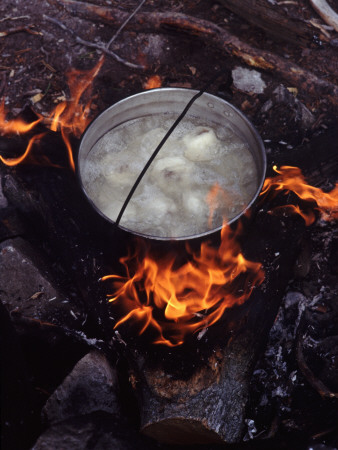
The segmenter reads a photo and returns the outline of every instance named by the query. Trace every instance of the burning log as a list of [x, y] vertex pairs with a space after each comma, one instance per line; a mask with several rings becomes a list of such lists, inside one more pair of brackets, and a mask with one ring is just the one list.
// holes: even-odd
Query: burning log
[[162, 442], [181, 444], [188, 443], [198, 444], [224, 441], [230, 443], [240, 442], [243, 431], [245, 411], [248, 396], [248, 386], [255, 361], [264, 344], [277, 312], [286, 285], [292, 274], [292, 267], [297, 255], [297, 244], [304, 229], [303, 224], [292, 219], [285, 219], [282, 224], [279, 218], [271, 216], [266, 217], [266, 212], [261, 212], [257, 216], [246, 238], [244, 247], [250, 256], [262, 261], [266, 272], [266, 279], [262, 287], [255, 290], [251, 298], [243, 305], [226, 311], [225, 319], [208, 330], [203, 329], [195, 339], [191, 338], [183, 347], [166, 350], [156, 348], [141, 352], [138, 348], [132, 352], [127, 348], [131, 370], [130, 375], [141, 405], [141, 428], [144, 433]]
[[[338, 106], [338, 87], [331, 82], [321, 79], [307, 70], [271, 52], [254, 47], [238, 38], [227, 30], [218, 26], [211, 22], [179, 13], [161, 13], [139, 12], [125, 28], [143, 32], [155, 31], [162, 32], [175, 31], [187, 33], [200, 38], [208, 43], [214, 45], [227, 56], [236, 56], [250, 66], [275, 73], [288, 83], [314, 98], [323, 95], [328, 97], [333, 105]], [[90, 20], [103, 22], [113, 26], [119, 26], [128, 18], [128, 14], [116, 8], [109, 8], [72, 0], [56, 0], [60, 4], [72, 14]]]

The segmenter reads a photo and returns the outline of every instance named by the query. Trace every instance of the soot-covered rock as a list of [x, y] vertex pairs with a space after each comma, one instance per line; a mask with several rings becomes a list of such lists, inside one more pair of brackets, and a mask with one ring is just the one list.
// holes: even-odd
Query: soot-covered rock
[[151, 450], [159, 447], [151, 441], [141, 436], [126, 424], [105, 413], [94, 413], [92, 414], [74, 418], [56, 424], [43, 433], [32, 448], [32, 450], [49, 450], [53, 449], [76, 450], [84, 450], [88, 449], [95, 450], [99, 450], [103, 449], [108, 450]]
[[119, 409], [117, 398], [117, 377], [116, 372], [107, 359], [103, 354], [96, 351], [92, 351], [85, 356], [77, 363], [72, 371], [65, 379], [48, 400], [43, 410], [43, 414], [47, 422], [52, 424], [70, 418], [91, 413], [97, 411], [105, 412], [114, 415], [118, 415]]
[[15, 238], [3, 242], [0, 246], [0, 264], [2, 268], [0, 275], [0, 286], [2, 301], [9, 311], [23, 316], [72, 328], [77, 328], [77, 325], [83, 321], [82, 312], [71, 301], [53, 281], [51, 274], [48, 269], [48, 264], [38, 252], [29, 244], [21, 238]]

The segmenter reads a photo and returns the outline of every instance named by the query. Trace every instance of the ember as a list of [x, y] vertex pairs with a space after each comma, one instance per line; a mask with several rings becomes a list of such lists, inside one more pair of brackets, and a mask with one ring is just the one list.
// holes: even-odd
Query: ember
[[148, 90], [151, 89], [158, 88], [162, 86], [162, 80], [160, 76], [159, 75], [155, 75], [151, 77], [143, 84], [144, 89]]

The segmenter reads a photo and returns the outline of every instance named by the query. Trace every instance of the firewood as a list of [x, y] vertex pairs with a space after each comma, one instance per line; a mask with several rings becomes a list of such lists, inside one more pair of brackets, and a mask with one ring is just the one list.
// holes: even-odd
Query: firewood
[[244, 243], [245, 252], [253, 259], [262, 261], [266, 274], [266, 279], [263, 286], [255, 290], [249, 301], [243, 305], [225, 313], [224, 319], [205, 332], [200, 339], [194, 337], [180, 348], [168, 349], [148, 348], [146, 352], [141, 349], [133, 350], [127, 349], [129, 363], [131, 367], [130, 376], [138, 396], [141, 409], [141, 429], [145, 434], [163, 442], [174, 444], [201, 444], [219, 442], [235, 443], [240, 442], [242, 438], [249, 385], [253, 368], [258, 355], [262, 350], [268, 334], [278, 310], [283, 294], [289, 279], [292, 275], [292, 269], [297, 253], [298, 242], [304, 230], [304, 225], [297, 220], [288, 218], [282, 222], [279, 218], [267, 215], [265, 211], [259, 213], [249, 230]]
[[[210, 45], [215, 45], [223, 54], [237, 57], [250, 66], [271, 72], [279, 76], [291, 85], [313, 98], [318, 98], [324, 95], [329, 99], [333, 105], [338, 106], [338, 86], [331, 82], [320, 78], [311, 72], [271, 52], [257, 48], [243, 41], [225, 29], [209, 21], [178, 13], [166, 12], [162, 13], [140, 12], [127, 24], [126, 29], [142, 32], [164, 32], [175, 31], [189, 34], [200, 38]], [[116, 27], [122, 24], [128, 16], [128, 14], [116, 8], [109, 8], [72, 0], [56, 0], [61, 5], [72, 14], [89, 20], [102, 22]]]

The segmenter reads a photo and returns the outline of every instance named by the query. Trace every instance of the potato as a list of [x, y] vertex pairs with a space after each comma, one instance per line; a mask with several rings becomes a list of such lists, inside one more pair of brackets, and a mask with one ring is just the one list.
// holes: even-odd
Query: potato
[[192, 161], [208, 161], [214, 158], [218, 154], [219, 150], [219, 141], [215, 133], [211, 128], [207, 127], [196, 127], [195, 131], [184, 136], [183, 141], [186, 147], [184, 154], [185, 157]]

